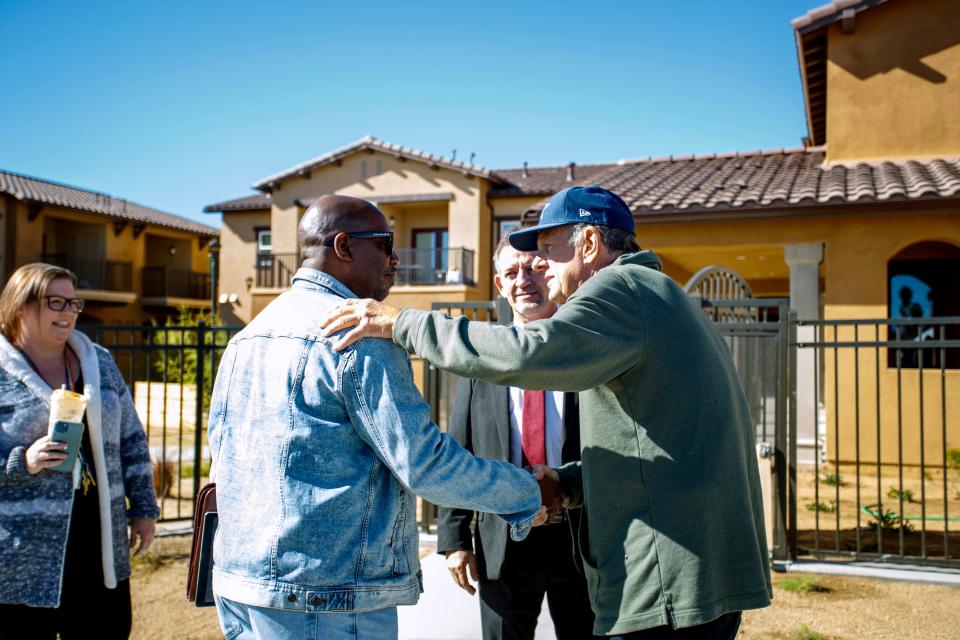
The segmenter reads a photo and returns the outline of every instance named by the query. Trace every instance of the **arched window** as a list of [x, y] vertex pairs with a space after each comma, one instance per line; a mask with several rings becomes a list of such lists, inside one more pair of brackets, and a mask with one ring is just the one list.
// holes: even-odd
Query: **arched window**
[[[928, 241], [910, 245], [896, 254], [888, 263], [888, 318], [915, 319], [960, 316], [960, 247], [944, 242]], [[941, 367], [941, 360], [950, 368], [960, 368], [960, 350], [953, 348], [941, 353], [940, 349], [889, 349], [888, 365], [895, 368], [898, 364], [904, 368], [917, 368], [922, 361], [924, 367]], [[929, 325], [916, 322], [890, 325], [890, 340], [921, 341], [941, 338], [941, 325], [933, 321]], [[960, 325], [947, 325], [942, 336], [952, 340], [960, 337]]]

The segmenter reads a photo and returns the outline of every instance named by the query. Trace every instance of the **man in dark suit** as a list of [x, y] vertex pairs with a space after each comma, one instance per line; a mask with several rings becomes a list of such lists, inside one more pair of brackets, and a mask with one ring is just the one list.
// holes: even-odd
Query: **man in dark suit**
[[[438, 528], [438, 551], [447, 556], [447, 565], [455, 582], [472, 596], [476, 591], [469, 578], [479, 583], [482, 628], [484, 640], [532, 640], [545, 594], [559, 640], [592, 638], [593, 615], [581, 569], [577, 541], [579, 509], [565, 510], [548, 525], [535, 528], [524, 542], [510, 541], [505, 523], [493, 515], [478, 512], [474, 545], [471, 536], [472, 511], [440, 508]], [[510, 461], [522, 468], [544, 464], [554, 467], [580, 458], [577, 394], [545, 391], [530, 391], [464, 379], [459, 384], [447, 431], [467, 449], [481, 457]], [[495, 285], [511, 306], [515, 325], [550, 317], [557, 307], [548, 300], [544, 272], [532, 270], [533, 252], [517, 252], [504, 238], [494, 252]]]

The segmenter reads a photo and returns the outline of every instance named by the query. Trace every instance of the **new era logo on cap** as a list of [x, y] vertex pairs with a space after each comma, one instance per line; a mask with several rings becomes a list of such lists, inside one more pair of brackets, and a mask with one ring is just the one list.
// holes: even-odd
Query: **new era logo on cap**
[[578, 187], [564, 189], [553, 196], [541, 212], [540, 222], [535, 226], [516, 230], [509, 235], [510, 244], [516, 249], [522, 251], [532, 251], [537, 249], [537, 237], [541, 231], [551, 228], [583, 222], [594, 225], [602, 225], [622, 229], [633, 233], [635, 229], [633, 218], [629, 208], [619, 196], [598, 186]]

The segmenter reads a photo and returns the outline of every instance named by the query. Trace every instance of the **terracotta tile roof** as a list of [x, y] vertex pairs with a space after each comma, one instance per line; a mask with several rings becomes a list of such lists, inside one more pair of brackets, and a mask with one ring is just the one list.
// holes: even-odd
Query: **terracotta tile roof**
[[[824, 164], [822, 149], [799, 149], [741, 154], [623, 161], [588, 180], [578, 180], [577, 184], [598, 184], [622, 196], [638, 218], [681, 213], [740, 212], [747, 210], [779, 210], [803, 207], [960, 198], [960, 158], [911, 159], [900, 161], [861, 162], [842, 164]], [[536, 218], [542, 202], [525, 217]]]
[[218, 229], [169, 213], [147, 207], [103, 193], [84, 189], [2, 170], [0, 170], [0, 193], [4, 193], [24, 202], [55, 206], [101, 215], [116, 219], [165, 227], [212, 237], [220, 235]]
[[456, 161], [415, 149], [382, 141], [372, 136], [367, 136], [359, 140], [340, 148], [317, 157], [278, 173], [267, 177], [254, 184], [252, 188], [263, 191], [270, 191], [275, 183], [298, 174], [307, 174], [312, 170], [337, 161], [358, 151], [368, 149], [378, 151], [408, 159], [416, 160], [429, 164], [489, 179], [495, 179], [491, 171], [479, 165]]
[[271, 210], [271, 199], [269, 194], [259, 193], [204, 206], [203, 212], [207, 213], [226, 212], [248, 211], [253, 210]]
[[[506, 184], [493, 187], [488, 194], [490, 198], [541, 195], [552, 194], [568, 186], [587, 180], [616, 165], [612, 164], [598, 164], [578, 165], [572, 164], [555, 167], [538, 167], [495, 170], [495, 174]], [[569, 178], [571, 171], [573, 175]]]

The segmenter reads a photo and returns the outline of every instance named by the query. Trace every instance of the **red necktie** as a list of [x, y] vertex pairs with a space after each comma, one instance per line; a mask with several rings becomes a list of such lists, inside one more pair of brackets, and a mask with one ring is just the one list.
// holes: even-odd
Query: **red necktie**
[[546, 464], [545, 433], [545, 392], [524, 390], [523, 395], [521, 435], [521, 440], [524, 457], [529, 465], [533, 466]]

